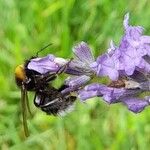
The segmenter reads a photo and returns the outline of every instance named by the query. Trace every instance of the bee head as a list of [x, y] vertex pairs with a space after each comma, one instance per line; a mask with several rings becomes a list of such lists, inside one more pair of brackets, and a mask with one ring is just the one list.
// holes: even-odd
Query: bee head
[[15, 74], [16, 84], [20, 87], [21, 86], [23, 81], [25, 81], [26, 77], [24, 66], [25, 65], [18, 65], [15, 69]]

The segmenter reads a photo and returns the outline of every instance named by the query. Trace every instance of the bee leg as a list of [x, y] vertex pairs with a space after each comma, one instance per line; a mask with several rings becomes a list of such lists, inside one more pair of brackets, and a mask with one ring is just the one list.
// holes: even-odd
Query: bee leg
[[41, 105], [40, 104], [40, 108], [44, 108], [48, 107], [57, 102], [61, 99], [59, 98], [57, 98], [51, 101], [46, 103], [47, 104]]
[[26, 104], [26, 100], [25, 89], [24, 85], [22, 85], [21, 90], [21, 98], [22, 112], [23, 125], [24, 129], [25, 135], [27, 138], [29, 136], [29, 132], [27, 122], [27, 112], [26, 108], [27, 108]]
[[28, 96], [27, 91], [25, 91], [26, 102], [27, 108], [28, 111], [31, 117], [32, 117], [31, 109], [30, 108]]
[[57, 77], [56, 74], [57, 73], [53, 73], [49, 72], [48, 73], [40, 75], [37, 75], [34, 77], [35, 83], [39, 83], [41, 81], [46, 82], [44, 83], [49, 82], [53, 80]]
[[60, 74], [66, 71], [67, 68], [69, 64], [72, 60], [72, 57], [66, 64], [61, 67], [60, 68], [60, 69], [55, 73], [59, 75]]
[[69, 63], [66, 64], [61, 67], [60, 68], [56, 73], [53, 73], [49, 72], [43, 75], [43, 79], [47, 82], [49, 82], [55, 79], [55, 77], [56, 79], [58, 75], [63, 73], [63, 71], [64, 73], [67, 68], [68, 64]]
[[56, 77], [56, 73], [52, 75], [51, 73], [49, 76], [47, 76], [45, 81], [48, 82], [52, 81], [52, 80], [56, 79], [57, 75]]

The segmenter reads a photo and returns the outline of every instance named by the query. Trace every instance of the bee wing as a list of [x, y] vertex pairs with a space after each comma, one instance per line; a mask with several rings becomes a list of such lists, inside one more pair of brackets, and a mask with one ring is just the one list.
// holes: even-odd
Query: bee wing
[[26, 97], [27, 99], [26, 94], [26, 88], [25, 90], [24, 85], [22, 85], [21, 90], [21, 99], [22, 111], [22, 115], [23, 119], [22, 117], [23, 121], [23, 125], [26, 138], [27, 137], [29, 136], [29, 132], [27, 124], [27, 108], [26, 104], [27, 106], [26, 101]]

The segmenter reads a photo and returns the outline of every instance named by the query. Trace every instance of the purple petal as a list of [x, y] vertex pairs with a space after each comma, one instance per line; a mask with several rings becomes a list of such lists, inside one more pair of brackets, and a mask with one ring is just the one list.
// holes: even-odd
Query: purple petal
[[124, 17], [124, 21], [123, 22], [124, 28], [128, 28], [129, 26], [129, 13], [127, 13]]
[[112, 53], [113, 55], [116, 49], [117, 48], [112, 40], [110, 42], [110, 46], [107, 50], [107, 52], [111, 57]]
[[135, 113], [139, 113], [144, 110], [145, 107], [149, 105], [149, 102], [148, 101], [137, 98], [125, 98], [127, 99], [123, 100], [123, 103], [127, 106], [129, 110]]
[[125, 89], [121, 88], [120, 89], [118, 88], [111, 88], [105, 87], [105, 90], [102, 91], [104, 101], [105, 101], [110, 104], [112, 103], [116, 103], [121, 101], [121, 97], [123, 97], [125, 93]]
[[138, 65], [138, 69], [139, 67], [143, 73], [150, 73], [150, 64], [142, 58], [140, 62], [140, 65]]
[[85, 89], [87, 91], [99, 91], [104, 88], [105, 88], [105, 85], [96, 83], [95, 83], [85, 86], [84, 90]]
[[148, 36], [144, 35], [143, 37], [142, 35], [140, 39], [142, 43], [148, 43], [149, 45], [150, 41], [150, 36]]
[[78, 94], [78, 98], [84, 101], [85, 100], [89, 99], [90, 98], [98, 96], [98, 91], [89, 91], [91, 92], [87, 91], [80, 91]]
[[84, 74], [89, 75], [93, 74], [93, 71], [91, 67], [87, 64], [79, 60], [75, 59], [70, 62], [66, 71], [67, 72], [73, 75], [83, 75]]
[[123, 24], [125, 29], [125, 32], [126, 36], [130, 37], [130, 39], [134, 39], [134, 40], [138, 39], [141, 35], [144, 29], [143, 27], [139, 26], [130, 26], [129, 23], [129, 13], [127, 13], [124, 18]]
[[[106, 54], [103, 55], [97, 58], [97, 65], [98, 63], [97, 71], [97, 75], [100, 76], [110, 76], [108, 77], [112, 80], [117, 80], [119, 75], [118, 73], [117, 66], [115, 63], [115, 60], [113, 58]], [[95, 69], [94, 67], [93, 69]]]
[[126, 28], [126, 35], [130, 37], [132, 41], [133, 40], [139, 40], [141, 35], [142, 35], [144, 28], [140, 26], [136, 26], [134, 27], [130, 26], [129, 28]]
[[74, 53], [81, 62], [86, 62], [84, 63], [91, 64], [94, 60], [94, 58], [92, 53], [90, 49], [86, 43], [85, 42], [81, 42], [81, 43], [74, 47], [73, 50]]
[[70, 77], [65, 80], [65, 84], [69, 86], [70, 87], [79, 87], [83, 85], [88, 82], [91, 78], [89, 76], [83, 75], [81, 76]]
[[50, 71], [54, 72], [58, 70], [59, 68], [58, 63], [57, 65], [54, 61], [55, 57], [52, 55], [48, 55], [48, 56], [41, 58], [37, 58], [31, 59], [27, 67], [29, 67], [27, 68], [38, 72], [42, 74], [44, 74]]
[[90, 68], [95, 72], [97, 72], [98, 64], [97, 62], [94, 62], [90, 64]]

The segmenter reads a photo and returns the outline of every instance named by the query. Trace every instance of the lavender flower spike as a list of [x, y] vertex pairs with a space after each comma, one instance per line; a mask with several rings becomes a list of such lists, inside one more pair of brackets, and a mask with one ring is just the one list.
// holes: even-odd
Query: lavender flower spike
[[143, 28], [139, 26], [133, 26], [129, 25], [129, 14], [126, 14], [124, 20], [123, 24], [124, 26], [125, 32], [118, 47], [114, 46], [114, 44], [111, 44], [108, 53], [103, 54], [103, 55], [98, 57], [96, 61], [91, 66], [95, 71], [97, 74], [97, 76], [109, 76], [109, 78], [113, 80], [117, 80], [121, 75], [121, 71], [123, 73], [124, 71], [124, 75], [131, 76], [134, 72], [136, 70], [141, 71], [146, 73], [150, 73], [150, 36], [147, 36], [143, 35]]
[[[125, 32], [118, 47], [111, 42], [108, 52], [98, 57], [95, 62], [93, 62], [90, 66], [95, 72], [97, 76], [108, 76], [112, 80], [110, 84], [106, 85], [98, 84], [97, 83], [88, 85], [78, 92], [79, 93], [78, 97], [82, 100], [85, 100], [95, 96], [99, 97], [103, 97], [103, 100], [109, 104], [117, 103], [121, 103], [127, 106], [129, 110], [135, 113], [138, 113], [144, 110], [144, 108], [150, 105], [150, 93], [149, 95], [150, 89], [150, 36], [143, 35], [143, 28], [139, 26], [133, 26], [129, 25], [129, 14], [126, 14], [124, 20], [123, 24], [124, 26]], [[140, 98], [140, 94], [146, 92], [148, 93], [147, 97]]]

